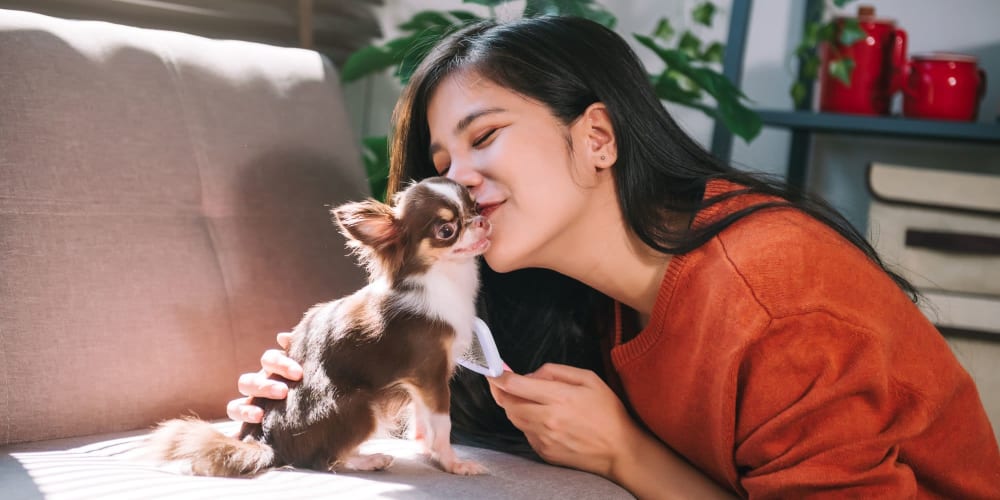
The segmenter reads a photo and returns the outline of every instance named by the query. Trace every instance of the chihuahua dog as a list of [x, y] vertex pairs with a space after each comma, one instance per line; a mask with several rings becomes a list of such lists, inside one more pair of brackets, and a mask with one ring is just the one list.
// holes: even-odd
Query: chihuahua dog
[[215, 476], [251, 476], [271, 467], [290, 466], [322, 470], [381, 470], [390, 467], [393, 458], [384, 454], [360, 455], [357, 448], [377, 431], [379, 424], [412, 401], [415, 437], [423, 441], [424, 449], [449, 473], [471, 475], [487, 472], [478, 462], [458, 460], [450, 444], [449, 382], [455, 367], [455, 358], [470, 347], [479, 281], [476, 257], [489, 249], [490, 221], [477, 214], [475, 201], [462, 185], [438, 176], [413, 184], [396, 196], [392, 207], [374, 200], [344, 204], [331, 210], [343, 234], [369, 273], [369, 285], [348, 296], [312, 307], [294, 329], [288, 355], [303, 366], [303, 379], [290, 385], [286, 400], [255, 399], [265, 412], [261, 424], [243, 424], [238, 437], [225, 436], [206, 422], [194, 419], [177, 419], [162, 423], [151, 437], [151, 448], [160, 461], [189, 460], [192, 474]]

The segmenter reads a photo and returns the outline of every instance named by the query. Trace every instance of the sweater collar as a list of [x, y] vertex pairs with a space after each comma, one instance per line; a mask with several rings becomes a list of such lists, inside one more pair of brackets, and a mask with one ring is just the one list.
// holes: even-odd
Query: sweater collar
[[[673, 297], [677, 283], [687, 264], [690, 254], [679, 254], [672, 257], [665, 272], [648, 324], [634, 337], [623, 344], [623, 312], [628, 307], [615, 300], [614, 307], [614, 328], [611, 355], [614, 365], [618, 366], [625, 361], [648, 350], [659, 337], [660, 331], [667, 322], [666, 315]], [[728, 200], [705, 208], [696, 213], [692, 221], [692, 227], [702, 227], [729, 211], [728, 209], [735, 200]], [[721, 179], [707, 181], [702, 201], [745, 187], [738, 184]]]

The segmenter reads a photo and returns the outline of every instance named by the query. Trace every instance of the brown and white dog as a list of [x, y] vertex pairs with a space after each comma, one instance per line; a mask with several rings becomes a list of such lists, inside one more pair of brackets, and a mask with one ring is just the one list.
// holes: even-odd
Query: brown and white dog
[[348, 296], [312, 307], [295, 328], [288, 355], [303, 366], [303, 381], [290, 384], [287, 400], [255, 399], [265, 410], [262, 424], [243, 424], [238, 437], [225, 436], [202, 420], [180, 419], [163, 422], [151, 437], [150, 448], [161, 461], [189, 460], [192, 474], [216, 476], [249, 476], [271, 467], [290, 466], [324, 470], [383, 470], [392, 464], [389, 455], [360, 455], [357, 448], [374, 434], [380, 422], [412, 400], [416, 437], [447, 472], [469, 475], [487, 472], [479, 463], [458, 460], [450, 444], [449, 385], [457, 357], [470, 346], [479, 281], [476, 257], [489, 248], [490, 223], [476, 212], [476, 204], [464, 186], [439, 176], [412, 185], [395, 197], [393, 207], [374, 200], [346, 204], [331, 210], [341, 230], [369, 272], [369, 285]]

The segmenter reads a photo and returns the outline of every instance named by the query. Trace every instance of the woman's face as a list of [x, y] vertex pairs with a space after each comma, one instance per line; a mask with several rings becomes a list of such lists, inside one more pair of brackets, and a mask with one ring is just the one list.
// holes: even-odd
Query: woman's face
[[431, 138], [430, 153], [437, 172], [468, 186], [479, 205], [481, 213], [490, 219], [493, 227], [492, 244], [485, 257], [491, 268], [500, 272], [529, 267], [554, 267], [556, 260], [571, 253], [577, 226], [587, 223], [580, 220], [589, 198], [588, 166], [573, 146], [585, 139], [572, 123], [568, 127], [554, 116], [545, 105], [505, 89], [474, 73], [456, 73], [445, 79], [432, 94], [428, 108], [428, 122]]

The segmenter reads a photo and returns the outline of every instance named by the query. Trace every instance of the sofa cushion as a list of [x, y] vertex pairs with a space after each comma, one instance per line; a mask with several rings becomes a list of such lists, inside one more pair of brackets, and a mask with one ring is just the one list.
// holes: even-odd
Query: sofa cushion
[[61, 20], [31, 13], [0, 10], [0, 444], [141, 428], [164, 418], [194, 412], [205, 418], [222, 417], [226, 400], [234, 398], [237, 373], [255, 369], [263, 349], [274, 344], [275, 333], [292, 328], [311, 304], [340, 297], [364, 282], [329, 218], [329, 205], [364, 197], [368, 190], [355, 138], [348, 124], [335, 69], [316, 52], [241, 42], [211, 40], [178, 33], [133, 28], [99, 22]]
[[[144, 461], [141, 450], [142, 433], [27, 444], [0, 451], [0, 481], [4, 486], [4, 499], [68, 499], [203, 498], [207, 499], [288, 498], [387, 498], [410, 499], [472, 498], [478, 499], [565, 498], [574, 500], [632, 498], [625, 490], [602, 478], [584, 472], [552, 466], [495, 451], [456, 445], [457, 456], [478, 460], [490, 470], [490, 475], [466, 477], [445, 473], [420, 452], [416, 442], [387, 439], [374, 440], [363, 445], [363, 451], [386, 453], [396, 457], [393, 466], [388, 471], [374, 472], [324, 473], [305, 470], [272, 470], [251, 479], [191, 477], [179, 474], [178, 468]], [[238, 428], [229, 422], [218, 426], [230, 433]]]

